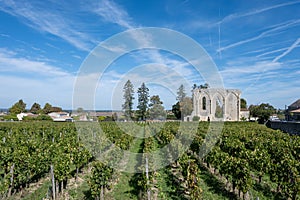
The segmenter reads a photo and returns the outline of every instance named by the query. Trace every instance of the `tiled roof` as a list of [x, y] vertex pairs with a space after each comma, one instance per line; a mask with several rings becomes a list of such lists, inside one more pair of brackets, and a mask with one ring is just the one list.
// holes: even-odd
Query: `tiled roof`
[[299, 108], [300, 106], [300, 99], [298, 99], [298, 100], [291, 104], [289, 107], [295, 108]]

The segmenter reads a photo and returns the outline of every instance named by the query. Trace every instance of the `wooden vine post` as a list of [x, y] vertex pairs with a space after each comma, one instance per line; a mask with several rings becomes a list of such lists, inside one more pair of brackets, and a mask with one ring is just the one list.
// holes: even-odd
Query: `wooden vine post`
[[10, 176], [11, 174], [10, 181], [10, 185], [8, 193], [8, 197], [10, 197], [12, 193], [12, 190], [14, 186], [14, 170], [15, 164], [13, 163], [10, 169]]
[[56, 189], [55, 184], [54, 172], [54, 168], [52, 164], [51, 164], [50, 168], [50, 172], [52, 183], [52, 192], [53, 200], [55, 200], [56, 195], [55, 192], [56, 194], [55, 189]]

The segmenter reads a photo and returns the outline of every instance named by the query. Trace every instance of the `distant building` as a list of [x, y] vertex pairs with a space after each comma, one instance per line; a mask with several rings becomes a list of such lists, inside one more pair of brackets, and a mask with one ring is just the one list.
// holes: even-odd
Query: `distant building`
[[240, 120], [242, 120], [249, 121], [250, 119], [250, 111], [248, 109], [242, 108], [240, 110]]
[[73, 121], [73, 119], [74, 118], [70, 117], [69, 113], [65, 112], [50, 112], [52, 113], [47, 114], [51, 117], [53, 121], [60, 122]]
[[295, 110], [300, 108], [300, 99], [298, 99], [298, 100], [294, 102], [289, 106], [288, 107], [289, 112], [290, 111]]
[[274, 114], [270, 116], [269, 120], [274, 121], [280, 121], [279, 117], [275, 114]]
[[289, 105], [287, 110], [286, 111], [286, 120], [291, 121], [300, 121], [300, 99], [298, 99], [298, 100], [294, 102], [290, 105]]
[[28, 116], [32, 117], [34, 117], [38, 116], [32, 113], [19, 113], [21, 114], [17, 114], [17, 117], [19, 121], [22, 121], [24, 119], [22, 118]]

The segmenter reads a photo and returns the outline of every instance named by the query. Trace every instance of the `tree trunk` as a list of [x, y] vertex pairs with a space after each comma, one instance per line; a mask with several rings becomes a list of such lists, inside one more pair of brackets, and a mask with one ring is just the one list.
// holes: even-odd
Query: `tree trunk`
[[59, 183], [56, 179], [56, 195], [58, 198], [59, 194]]
[[75, 182], [77, 183], [78, 178], [79, 168], [77, 166], [76, 171]]
[[64, 183], [64, 181], [61, 181], [61, 193], [63, 196]]
[[100, 200], [104, 200], [104, 191], [103, 184], [101, 187]]

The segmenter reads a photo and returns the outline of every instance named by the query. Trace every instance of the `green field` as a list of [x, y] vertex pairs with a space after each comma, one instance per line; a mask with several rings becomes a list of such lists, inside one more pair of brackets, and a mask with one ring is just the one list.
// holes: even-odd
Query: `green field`
[[[55, 184], [54, 188], [56, 199], [161, 199], [258, 199], [300, 199], [300, 138], [266, 128], [265, 126], [247, 122], [226, 122], [222, 128], [222, 123], [195, 122], [183, 123], [176, 122], [156, 123], [116, 123], [112, 122], [88, 123], [65, 123], [41, 122], [9, 122], [0, 124], [0, 199], [33, 199], [52, 198], [53, 190], [50, 168], [52, 165]], [[204, 158], [200, 152], [211, 147], [212, 149]], [[176, 159], [176, 152], [180, 152], [180, 158]], [[149, 172], [146, 174], [146, 165]]]

